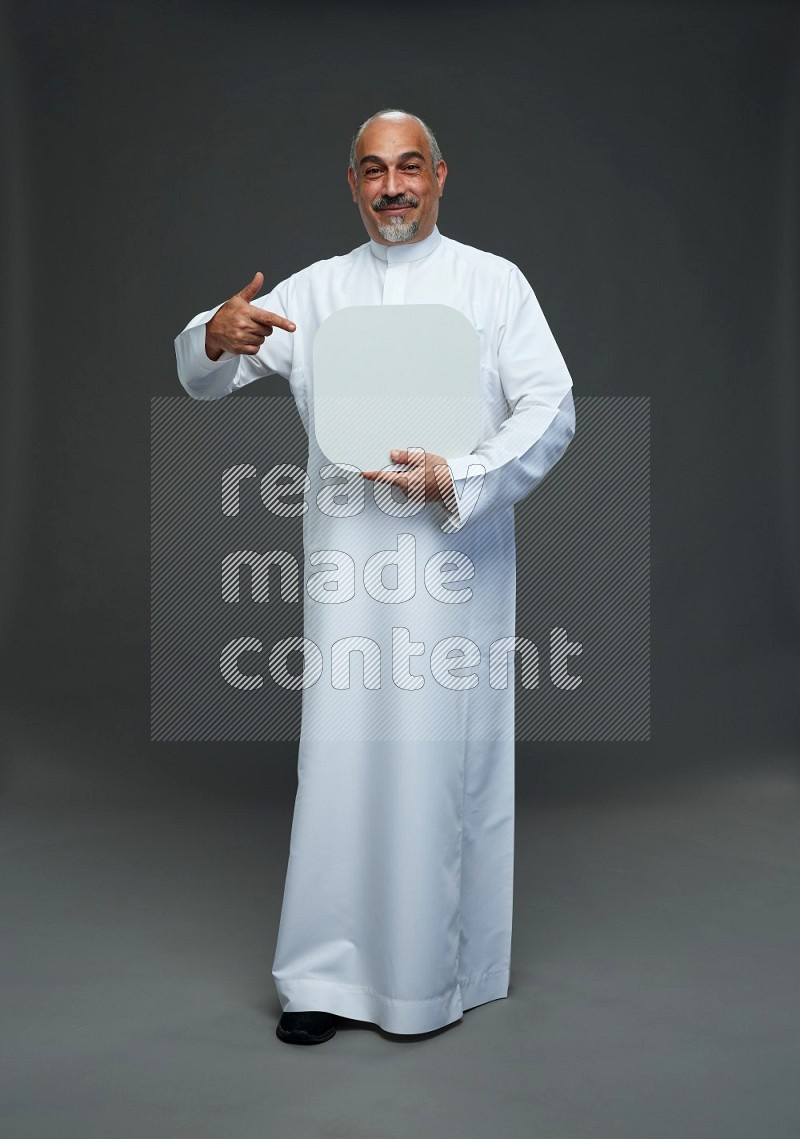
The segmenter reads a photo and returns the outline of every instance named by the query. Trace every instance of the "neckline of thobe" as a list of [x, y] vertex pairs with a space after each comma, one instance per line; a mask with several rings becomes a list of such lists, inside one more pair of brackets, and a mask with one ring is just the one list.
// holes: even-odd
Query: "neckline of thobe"
[[432, 253], [438, 246], [441, 241], [441, 234], [437, 226], [434, 226], [432, 233], [422, 241], [409, 243], [399, 243], [395, 245], [387, 246], [382, 245], [370, 238], [369, 245], [371, 251], [377, 258], [386, 262], [390, 265], [401, 264], [422, 259]]

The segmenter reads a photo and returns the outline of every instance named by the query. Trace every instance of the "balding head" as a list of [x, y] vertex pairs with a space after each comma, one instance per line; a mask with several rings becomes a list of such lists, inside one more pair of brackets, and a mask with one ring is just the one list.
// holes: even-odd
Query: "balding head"
[[426, 138], [433, 170], [435, 172], [439, 162], [442, 158], [441, 150], [431, 129], [421, 118], [404, 110], [393, 108], [387, 108], [377, 112], [364, 121], [356, 131], [351, 143], [349, 165], [356, 179], [359, 173], [356, 158], [358, 143], [365, 129], [377, 119], [384, 118], [397, 121], [404, 119], [414, 120], [422, 130]]

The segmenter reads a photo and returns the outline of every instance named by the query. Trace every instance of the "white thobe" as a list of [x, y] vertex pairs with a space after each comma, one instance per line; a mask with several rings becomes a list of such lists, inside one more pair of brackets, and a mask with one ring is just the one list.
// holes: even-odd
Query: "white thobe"
[[[515, 633], [515, 550], [513, 505], [533, 489], [563, 453], [575, 431], [571, 376], [529, 283], [512, 262], [447, 238], [437, 229], [418, 243], [383, 246], [370, 241], [347, 254], [310, 265], [252, 303], [296, 322], [294, 335], [276, 328], [255, 356], [225, 354], [214, 363], [205, 354], [205, 326], [217, 308], [197, 315], [175, 340], [180, 383], [196, 399], [218, 399], [269, 373], [286, 377], [309, 438], [307, 510], [303, 516], [305, 557], [304, 634], [319, 650], [317, 679], [304, 688], [297, 791], [273, 976], [284, 1011], [324, 1010], [404, 1034], [431, 1031], [458, 1019], [465, 1009], [508, 995], [513, 887], [514, 802], [514, 653], [506, 651]], [[455, 525], [440, 501], [416, 514], [394, 517], [375, 502], [376, 483], [335, 477], [313, 431], [313, 339], [322, 321], [342, 306], [408, 304], [447, 304], [465, 314], [480, 335], [482, 422], [480, 441], [471, 455], [448, 460], [460, 501]], [[402, 549], [415, 555], [414, 578], [405, 570], [363, 577], [371, 554]], [[350, 583], [324, 567], [342, 564], [335, 551], [345, 551], [355, 570]], [[361, 638], [350, 655], [340, 652], [345, 637]], [[357, 514], [346, 508], [359, 492], [364, 495]], [[496, 640], [504, 650], [494, 657], [489, 648]]]

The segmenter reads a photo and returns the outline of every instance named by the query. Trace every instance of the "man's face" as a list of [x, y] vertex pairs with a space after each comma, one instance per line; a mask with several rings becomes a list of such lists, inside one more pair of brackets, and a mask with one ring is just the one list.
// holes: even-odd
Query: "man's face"
[[364, 130], [357, 144], [356, 161], [358, 169], [358, 179], [348, 168], [348, 178], [354, 202], [358, 204], [362, 220], [370, 237], [382, 245], [421, 241], [433, 232], [447, 172], [446, 163], [442, 159], [434, 173], [429, 145], [423, 130], [414, 119], [403, 117], [383, 117], [375, 120]]

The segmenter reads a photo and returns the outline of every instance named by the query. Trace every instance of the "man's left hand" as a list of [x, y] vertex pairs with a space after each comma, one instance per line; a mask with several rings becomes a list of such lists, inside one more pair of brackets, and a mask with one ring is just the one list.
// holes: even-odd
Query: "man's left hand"
[[424, 494], [424, 501], [442, 501], [450, 512], [456, 507], [455, 490], [446, 459], [442, 456], [419, 450], [393, 449], [390, 455], [391, 462], [408, 464], [406, 471], [395, 471], [375, 470], [362, 472], [363, 476], [370, 480], [400, 485], [407, 496], [422, 499]]

